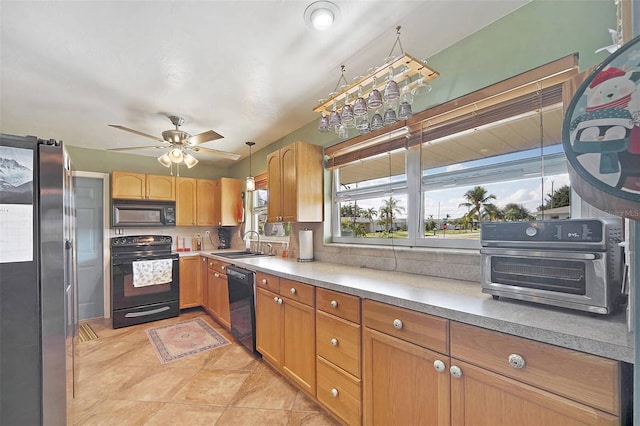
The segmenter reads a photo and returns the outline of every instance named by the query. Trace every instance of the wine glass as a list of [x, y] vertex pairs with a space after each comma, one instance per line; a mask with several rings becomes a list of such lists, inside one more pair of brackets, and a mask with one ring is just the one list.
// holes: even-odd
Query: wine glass
[[379, 108], [382, 104], [382, 96], [378, 89], [376, 89], [377, 84], [377, 80], [374, 75], [373, 80], [372, 89], [368, 96], [367, 105], [369, 109], [374, 109]]
[[400, 93], [398, 85], [393, 79], [393, 73], [390, 69], [388, 76], [386, 85], [384, 91], [384, 97], [385, 101], [392, 101], [396, 100], [400, 97]]
[[410, 103], [406, 102], [401, 102], [398, 109], [398, 118], [402, 120], [405, 120], [411, 118], [412, 114], [412, 109]]
[[358, 96], [356, 99], [353, 104], [353, 113], [356, 117], [363, 116], [367, 114], [367, 103], [363, 97], [362, 94], [362, 86], [359, 86], [358, 92]]
[[337, 106], [335, 101], [334, 100], [333, 107], [328, 119], [329, 121], [329, 126], [335, 128], [341, 124], [341, 119], [340, 115], [337, 110]]
[[419, 96], [427, 94], [432, 90], [432, 86], [424, 82], [424, 77], [420, 74], [416, 85], [413, 89], [411, 93], [415, 96]]
[[400, 99], [400, 104], [404, 103], [411, 104], [412, 104], [414, 100], [414, 96], [409, 88], [408, 84], [408, 80], [406, 80], [401, 92]]
[[340, 115], [341, 119], [341, 122], [346, 125], [350, 123], [352, 128], [353, 126], [354, 116], [354, 112], [352, 107], [349, 102], [350, 102], [350, 97], [348, 93], [345, 96], [345, 103], [343, 107]]
[[394, 124], [397, 120], [397, 118], [396, 113], [394, 109], [390, 107], [388, 107], [384, 114], [383, 122], [385, 126], [386, 125]]
[[370, 124], [370, 128], [373, 132], [373, 130], [378, 130], [384, 127], [384, 124], [383, 119], [378, 110], [376, 110], [373, 116]]
[[322, 114], [319, 120], [318, 125], [318, 131], [321, 132], [328, 132], [330, 129], [329, 120], [324, 111], [322, 111]]

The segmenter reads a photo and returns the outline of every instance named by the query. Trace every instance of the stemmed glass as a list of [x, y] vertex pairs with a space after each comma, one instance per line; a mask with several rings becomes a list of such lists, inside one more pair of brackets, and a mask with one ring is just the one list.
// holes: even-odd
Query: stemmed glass
[[385, 112], [384, 115], [383, 121], [384, 125], [389, 125], [395, 123], [397, 120], [397, 118], [395, 110], [390, 105]]
[[354, 112], [352, 107], [349, 103], [350, 101], [350, 97], [348, 93], [345, 96], [345, 103], [342, 109], [341, 116], [340, 114], [341, 119], [341, 123], [348, 127], [355, 127], [354, 118]]
[[357, 117], [363, 116], [367, 114], [367, 103], [363, 97], [362, 94], [362, 87], [360, 84], [358, 91], [358, 96], [354, 102], [353, 107], [353, 114]]
[[400, 93], [398, 85], [393, 79], [393, 72], [390, 68], [387, 79], [387, 83], [384, 90], [384, 98], [386, 102], [397, 100], [400, 96]]
[[370, 128], [372, 131], [377, 130], [378, 130], [384, 127], [384, 124], [383, 119], [378, 110], [376, 110], [373, 116], [370, 124]]
[[328, 132], [330, 129], [329, 120], [325, 112], [326, 111], [322, 111], [322, 114], [319, 120], [318, 125], [318, 131], [321, 132]]
[[329, 126], [335, 128], [341, 124], [341, 119], [340, 115], [337, 110], [337, 105], [335, 101], [334, 101], [332, 110], [330, 114], [328, 119], [329, 121]]
[[376, 88], [377, 84], [377, 80], [374, 75], [373, 80], [372, 89], [368, 96], [367, 105], [369, 109], [375, 109], [379, 108], [382, 104], [382, 96], [378, 89]]
[[420, 74], [416, 85], [413, 89], [411, 93], [415, 96], [419, 96], [427, 94], [432, 90], [432, 86], [424, 82], [424, 77]]

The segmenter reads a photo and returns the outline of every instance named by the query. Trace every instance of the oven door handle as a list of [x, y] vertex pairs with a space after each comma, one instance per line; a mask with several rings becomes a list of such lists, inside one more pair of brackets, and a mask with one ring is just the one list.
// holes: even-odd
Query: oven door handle
[[126, 319], [127, 318], [140, 317], [144, 316], [151, 315], [169, 310], [170, 308], [169, 306], [166, 306], [148, 311], [132, 312], [125, 314]]
[[548, 258], [553, 258], [561, 260], [563, 259], [584, 260], [593, 260], [601, 258], [600, 253], [587, 253], [563, 251], [557, 251], [553, 252], [547, 251], [540, 251], [528, 249], [526, 250], [512, 250], [501, 248], [485, 248], [487, 247], [481, 249], [481, 254], [507, 256], [529, 257]]

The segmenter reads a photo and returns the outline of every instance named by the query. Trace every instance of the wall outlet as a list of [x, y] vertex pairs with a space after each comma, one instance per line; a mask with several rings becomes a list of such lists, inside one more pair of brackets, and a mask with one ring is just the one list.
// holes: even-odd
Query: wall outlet
[[206, 230], [205, 232], [205, 236], [210, 237], [211, 233], [209, 230]]

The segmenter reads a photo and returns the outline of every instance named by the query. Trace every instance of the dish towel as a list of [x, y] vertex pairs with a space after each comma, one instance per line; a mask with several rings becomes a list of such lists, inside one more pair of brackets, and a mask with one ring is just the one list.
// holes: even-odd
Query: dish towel
[[172, 281], [172, 269], [173, 259], [160, 259], [162, 260], [140, 261], [136, 261], [132, 262], [133, 270], [133, 287], [141, 287], [168, 283]]

